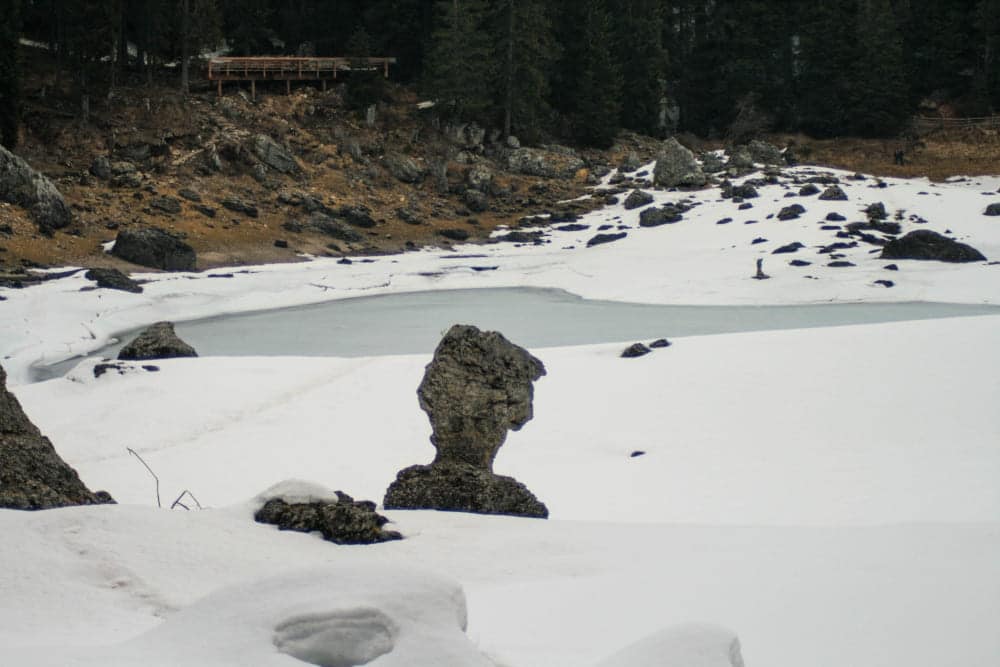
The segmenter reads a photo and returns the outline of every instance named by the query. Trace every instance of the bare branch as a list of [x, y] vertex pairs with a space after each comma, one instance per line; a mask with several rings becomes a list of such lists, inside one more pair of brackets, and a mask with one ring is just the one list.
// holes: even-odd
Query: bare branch
[[127, 451], [138, 459], [144, 466], [152, 476], [154, 478], [156, 486], [156, 496], [158, 507], [162, 507], [160, 496], [160, 480], [143, 458], [133, 449], [130, 447], [126, 447]]

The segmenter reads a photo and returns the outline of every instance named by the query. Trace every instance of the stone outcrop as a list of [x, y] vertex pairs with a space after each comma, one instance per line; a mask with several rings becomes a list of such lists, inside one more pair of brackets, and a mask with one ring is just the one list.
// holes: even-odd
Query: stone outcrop
[[195, 252], [189, 245], [170, 233], [155, 227], [140, 227], [120, 230], [110, 254], [138, 265], [170, 271], [191, 271], [195, 270], [196, 256]]
[[97, 287], [102, 288], [112, 289], [134, 293], [142, 293], [143, 289], [140, 284], [129, 277], [117, 269], [97, 268], [89, 269], [85, 274], [85, 278], [96, 282]]
[[654, 200], [652, 195], [646, 192], [639, 190], [633, 190], [624, 201], [624, 208], [627, 210], [631, 210], [652, 204]]
[[62, 195], [50, 179], [36, 171], [21, 158], [0, 146], [0, 201], [5, 201], [26, 208], [42, 232], [49, 234], [56, 230], [66, 227], [72, 222], [72, 214]]
[[113, 503], [113, 499], [105, 492], [91, 492], [83, 483], [75, 470], [62, 460], [51, 443], [27, 417], [16, 398], [6, 389], [6, 373], [0, 366], [0, 508], [24, 510], [37, 510], [68, 506]]
[[401, 533], [383, 528], [389, 519], [377, 513], [375, 503], [370, 501], [357, 501], [341, 491], [336, 491], [337, 500], [306, 502], [287, 502], [282, 498], [278, 497], [267, 500], [254, 516], [256, 522], [276, 525], [281, 530], [291, 530], [301, 532], [320, 532], [325, 540], [342, 545], [371, 544], [402, 539]]
[[526, 487], [511, 478], [495, 475], [492, 470], [493, 461], [509, 430], [518, 430], [532, 418], [533, 382], [545, 374], [544, 365], [524, 349], [509, 342], [498, 332], [484, 332], [473, 326], [454, 325], [440, 342], [418, 389], [419, 406], [429, 415], [433, 431], [431, 441], [438, 453], [430, 466], [417, 465], [402, 470], [387, 491], [384, 502], [385, 508], [445, 510], [546, 517], [547, 509]]
[[752, 140], [746, 146], [749, 153], [754, 162], [769, 165], [783, 165], [786, 163], [784, 155], [780, 149], [769, 143], [759, 140]]
[[186, 357], [197, 357], [197, 351], [178, 337], [175, 332], [173, 322], [159, 322], [150, 326], [119, 352], [118, 359], [123, 360], [144, 360]]
[[671, 137], [663, 142], [658, 153], [654, 173], [654, 182], [657, 186], [666, 187], [703, 187], [707, 182], [707, 178], [693, 153], [679, 143], [676, 139]]
[[887, 242], [879, 258], [886, 259], [902, 259], [933, 260], [956, 263], [985, 261], [986, 257], [976, 249], [966, 244], [961, 243], [930, 230], [915, 230], [900, 238]]
[[265, 134], [259, 134], [254, 137], [252, 149], [255, 156], [268, 167], [284, 174], [297, 173], [300, 169], [293, 155], [286, 149]]
[[395, 152], [391, 152], [384, 155], [383, 162], [387, 170], [398, 180], [404, 183], [419, 183], [424, 177], [427, 171], [414, 159], [406, 155]]
[[511, 171], [525, 175], [552, 178], [570, 178], [586, 165], [578, 156], [570, 152], [547, 150], [532, 148], [520, 148], [512, 151], [506, 156], [507, 167]]

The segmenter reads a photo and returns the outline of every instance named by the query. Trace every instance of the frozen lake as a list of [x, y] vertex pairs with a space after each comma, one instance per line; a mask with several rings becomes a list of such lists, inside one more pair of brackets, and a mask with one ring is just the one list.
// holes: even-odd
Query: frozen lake
[[[918, 302], [883, 304], [866, 303], [774, 306], [692, 306], [635, 304], [584, 299], [558, 289], [504, 288], [418, 292], [337, 300], [314, 305], [179, 322], [176, 328], [180, 337], [195, 347], [201, 356], [330, 356], [351, 357], [432, 352], [441, 336], [452, 324], [461, 323], [499, 331], [515, 343], [531, 348], [565, 346], [737, 332], [824, 327], [857, 324], [995, 314], [1000, 314], [999, 306]], [[36, 380], [59, 376], [80, 361], [76, 359], [36, 369]], [[113, 356], [136, 332], [122, 332], [118, 344], [99, 350], [93, 356]]]

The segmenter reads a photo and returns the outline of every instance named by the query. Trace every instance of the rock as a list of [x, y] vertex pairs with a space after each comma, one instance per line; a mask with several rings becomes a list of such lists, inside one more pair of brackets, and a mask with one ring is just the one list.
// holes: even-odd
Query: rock
[[199, 356], [195, 350], [176, 335], [173, 323], [169, 322], [158, 322], [148, 327], [127, 345], [121, 349], [118, 356], [118, 360], [143, 360], [194, 357]]
[[491, 241], [501, 242], [522, 243], [527, 243], [540, 244], [544, 236], [544, 232], [540, 231], [514, 231], [498, 236], [492, 238]]
[[986, 257], [974, 248], [929, 230], [921, 229], [909, 233], [902, 237], [888, 242], [883, 248], [880, 258], [885, 259], [906, 259], [931, 260], [958, 263], [981, 261], [986, 261]]
[[111, 254], [127, 261], [143, 266], [170, 271], [195, 271], [196, 254], [189, 245], [164, 230], [154, 227], [139, 227], [119, 231]]
[[257, 218], [259, 214], [257, 207], [253, 204], [235, 196], [231, 196], [224, 199], [220, 202], [223, 207], [231, 211], [243, 214], [251, 218]]
[[330, 217], [322, 213], [317, 212], [311, 215], [304, 224], [299, 225], [300, 230], [306, 228], [326, 235], [332, 238], [349, 243], [360, 243], [366, 239], [361, 233]]
[[202, 197], [198, 192], [188, 188], [183, 188], [178, 191], [178, 195], [183, 198], [189, 201], [196, 203], [202, 202]]
[[796, 259], [789, 262], [789, 265], [797, 267], [801, 267], [810, 266], [812, 262]]
[[468, 231], [460, 228], [448, 228], [444, 229], [440, 229], [437, 233], [441, 236], [450, 240], [462, 242], [468, 240], [470, 235]]
[[276, 142], [270, 137], [264, 134], [259, 134], [254, 137], [252, 149], [255, 156], [264, 164], [274, 170], [284, 174], [296, 173], [300, 170], [299, 166], [291, 152]]
[[646, 192], [639, 190], [633, 190], [625, 200], [624, 203], [624, 208], [627, 210], [631, 210], [651, 204], [654, 200], [653, 196]]
[[664, 338], [660, 338], [650, 343], [648, 347], [655, 349], [659, 349], [668, 347], [672, 345], [670, 341]]
[[984, 213], [985, 216], [1000, 216], [1000, 203], [993, 203], [988, 205]]
[[457, 145], [467, 150], [478, 152], [482, 152], [487, 130], [475, 123], [461, 123], [463, 124], [450, 125], [445, 128], [444, 133], [448, 139]]
[[890, 280], [881, 279], [874, 281], [874, 283], [885, 287], [890, 288], [894, 287], [894, 282]]
[[541, 517], [548, 516], [547, 509], [521, 484], [511, 478], [498, 476], [492, 472], [493, 461], [509, 430], [518, 430], [532, 418], [533, 382], [545, 375], [544, 365], [524, 349], [509, 342], [498, 332], [484, 332], [473, 326], [455, 325], [445, 334], [426, 369], [417, 393], [421, 408], [427, 413], [432, 425], [431, 441], [438, 453], [430, 466], [413, 466], [402, 470], [387, 491], [384, 502], [386, 508], [434, 509]]
[[0, 146], [0, 200], [26, 208], [42, 232], [48, 234], [68, 226], [72, 221], [72, 214], [62, 195], [51, 180], [35, 170], [22, 159]]
[[900, 234], [902, 230], [900, 223], [894, 222], [884, 222], [876, 220], [866, 222], [858, 222], [850, 223], [846, 226], [847, 232], [856, 233], [865, 230], [872, 230], [881, 232], [885, 234], [896, 235]]
[[95, 177], [106, 181], [111, 179], [112, 175], [111, 164], [110, 159], [106, 156], [101, 155], [94, 158], [88, 171]]
[[574, 232], [583, 231], [589, 229], [591, 225], [583, 224], [569, 224], [555, 227], [556, 231], [568, 232]]
[[371, 216], [370, 210], [366, 207], [362, 206], [343, 206], [336, 211], [337, 216], [342, 218], [349, 224], [356, 227], [365, 228], [372, 228], [376, 226], [375, 220]]
[[50, 442], [28, 418], [15, 396], [7, 390], [5, 370], [0, 365], [0, 508], [19, 510], [38, 510], [69, 506], [114, 503], [113, 499], [105, 492], [91, 492], [80, 479], [76, 471], [63, 461]]
[[749, 151], [746, 147], [742, 146], [736, 148], [729, 154], [726, 166], [735, 176], [753, 171], [755, 167], [754, 161]]
[[403, 539], [400, 533], [382, 528], [389, 522], [387, 518], [377, 513], [375, 503], [368, 501], [357, 501], [338, 490], [336, 500], [303, 503], [295, 502], [290, 503], [281, 498], [268, 499], [254, 516], [256, 522], [276, 525], [281, 530], [291, 530], [301, 532], [320, 532], [325, 540], [342, 545], [352, 545], [371, 544]]
[[785, 159], [782, 151], [772, 144], [759, 140], [753, 140], [748, 143], [746, 148], [754, 162], [769, 165], [785, 165]]
[[828, 263], [827, 267], [839, 268], [854, 267], [856, 265], [848, 261], [842, 260], [837, 260]]
[[713, 152], [706, 152], [701, 155], [701, 159], [702, 171], [706, 174], [714, 174], [723, 171], [726, 165], [723, 159], [717, 154]]
[[416, 184], [422, 181], [426, 174], [426, 170], [413, 158], [397, 152], [390, 152], [385, 155], [383, 159], [383, 163], [387, 170], [398, 180], [404, 183]]
[[570, 178], [585, 166], [584, 162], [572, 152], [568, 154], [560, 151], [544, 150], [523, 147], [512, 151], [506, 156], [507, 168], [511, 171], [525, 175], [552, 178]]
[[827, 201], [846, 201], [848, 197], [845, 191], [839, 185], [833, 185], [824, 190], [823, 192], [819, 197], [820, 200]]
[[768, 242], [769, 241], [765, 238], [761, 237], [757, 237], [751, 241], [751, 245], [755, 245]]
[[825, 218], [825, 220], [833, 222], [837, 222], [846, 221], [846, 217], [836, 212], [830, 212]]
[[870, 220], [885, 220], [888, 216], [885, 206], [881, 201], [870, 205], [864, 211], [869, 219]]
[[759, 198], [759, 192], [749, 183], [745, 183], [740, 185], [723, 188], [722, 194], [723, 198], [729, 198], [745, 200], [746, 199]]
[[806, 212], [806, 210], [801, 204], [796, 204], [782, 208], [777, 215], [778, 220], [786, 221], [787, 220], [796, 219]]
[[212, 218], [216, 218], [216, 209], [208, 206], [202, 205], [195, 205], [194, 209], [205, 217]]
[[112, 176], [123, 176], [137, 174], [138, 172], [138, 166], [128, 161], [123, 160], [110, 163]]
[[618, 233], [604, 233], [598, 234], [591, 238], [587, 243], [587, 247], [591, 247], [616, 241], [624, 238], [628, 235], [625, 231]]
[[675, 138], [671, 137], [663, 142], [658, 153], [654, 173], [654, 183], [661, 187], [703, 187], [708, 180], [694, 156], [692, 152], [680, 144]]
[[156, 197], [150, 200], [150, 207], [162, 211], [169, 214], [176, 214], [181, 212], [181, 204], [176, 198], [168, 196], [163, 196], [159, 197]]
[[648, 354], [653, 350], [641, 343], [634, 343], [621, 352], [621, 358], [637, 358]]
[[484, 193], [489, 191], [494, 176], [492, 171], [484, 165], [477, 164], [472, 166], [466, 173], [466, 182], [470, 188]]
[[782, 246], [772, 251], [772, 254], [784, 254], [793, 253], [802, 248], [806, 246], [799, 242], [794, 242], [789, 244]]
[[281, 248], [288, 248], [289, 246], [287, 240], [281, 239], [276, 239], [273, 243], [274, 247]]
[[640, 213], [639, 222], [640, 227], [654, 227], [678, 222], [683, 219], [683, 215], [677, 208], [670, 204], [665, 204], [664, 206], [656, 208], [647, 208]]
[[882, 267], [886, 270], [894, 271], [898, 271], [899, 269], [898, 265], [894, 264], [889, 264]]
[[463, 203], [467, 206], [470, 211], [478, 213], [485, 212], [489, 207], [489, 200], [486, 194], [479, 190], [473, 189], [468, 189], [463, 195]]
[[137, 172], [132, 172], [114, 176], [111, 181], [111, 186], [118, 188], [139, 188], [142, 184], [142, 176]]
[[143, 293], [143, 288], [139, 284], [117, 269], [94, 268], [87, 271], [85, 274], [86, 279], [96, 281], [97, 287], [112, 289], [134, 293]]
[[820, 192], [819, 188], [814, 184], [808, 183], [803, 186], [799, 191], [799, 196], [811, 196], [816, 194]]

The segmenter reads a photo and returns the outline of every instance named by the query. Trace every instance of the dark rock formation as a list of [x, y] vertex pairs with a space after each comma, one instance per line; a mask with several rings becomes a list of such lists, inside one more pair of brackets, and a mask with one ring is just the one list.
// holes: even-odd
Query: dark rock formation
[[470, 236], [469, 231], [459, 228], [447, 228], [438, 230], [439, 235], [447, 239], [460, 242], [468, 240]]
[[[364, 241], [365, 237], [359, 232], [321, 212], [313, 213], [304, 223], [286, 223], [282, 226], [289, 231], [301, 231], [306, 228], [348, 243], [358, 243]], [[290, 224], [298, 226], [290, 226]]]
[[660, 338], [650, 343], [648, 347], [655, 349], [670, 347], [672, 344], [670, 341], [664, 338]]
[[639, 190], [633, 190], [624, 201], [624, 208], [627, 210], [633, 210], [653, 203], [654, 199], [652, 195], [646, 192]]
[[825, 220], [832, 222], [839, 222], [846, 221], [846, 217], [836, 212], [832, 212], [826, 215]]
[[829, 187], [820, 195], [819, 199], [825, 201], [845, 201], [849, 198], [842, 188], [837, 185], [833, 185]]
[[287, 174], [296, 172], [300, 169], [292, 153], [265, 134], [260, 134], [254, 137], [252, 149], [254, 154], [262, 163], [278, 172]]
[[672, 224], [678, 222], [683, 219], [682, 212], [674, 206], [666, 203], [665, 205], [657, 208], [647, 208], [640, 213], [639, 222], [640, 227], [655, 227], [667, 224]]
[[654, 183], [661, 187], [701, 187], [707, 183], [707, 178], [692, 152], [683, 146], [674, 138], [669, 138], [663, 142], [658, 153], [654, 173]]
[[1000, 203], [993, 203], [988, 205], [985, 211], [984, 210], [984, 215], [989, 216], [1000, 216]]
[[616, 241], [625, 238], [628, 234], [625, 232], [621, 232], [617, 233], [600, 233], [591, 238], [587, 243], [587, 247], [591, 247]]
[[509, 342], [498, 332], [484, 332], [473, 326], [454, 325], [438, 345], [417, 392], [421, 408], [429, 415], [433, 430], [431, 441], [438, 453], [430, 466], [415, 466], [402, 470], [387, 491], [384, 502], [385, 508], [433, 509], [546, 517], [547, 509], [524, 486], [512, 479], [495, 475], [492, 471], [493, 461], [509, 430], [518, 430], [532, 418], [533, 382], [545, 374], [544, 365], [524, 349]]
[[758, 198], [759, 194], [752, 184], [746, 183], [740, 185], [734, 186], [731, 185], [722, 189], [722, 194], [723, 198], [730, 198], [743, 200], [747, 199]]
[[182, 208], [180, 203], [176, 198], [168, 196], [162, 196], [160, 197], [156, 197], [150, 200], [150, 207], [169, 214], [176, 214], [181, 212]]
[[158, 322], [147, 328], [129, 344], [122, 348], [118, 356], [119, 360], [138, 360], [161, 359], [185, 357], [198, 357], [197, 352], [175, 334], [173, 322]]
[[196, 255], [193, 249], [187, 244], [168, 232], [155, 227], [141, 227], [120, 230], [110, 254], [135, 264], [170, 271], [191, 271], [195, 270]]
[[772, 251], [772, 254], [784, 254], [793, 253], [804, 247], [806, 247], [800, 242], [794, 242], [789, 244], [782, 246]]
[[367, 207], [361, 206], [345, 206], [337, 209], [337, 216], [342, 218], [349, 224], [356, 227], [365, 228], [372, 228], [376, 226], [376, 221], [371, 217], [371, 212]]
[[5, 201], [26, 208], [43, 233], [50, 234], [54, 231], [68, 226], [72, 221], [72, 214], [62, 195], [50, 179], [36, 171], [22, 159], [0, 146], [0, 201]]
[[0, 508], [24, 510], [37, 510], [68, 506], [113, 503], [113, 499], [105, 492], [91, 492], [80, 479], [76, 471], [61, 459], [51, 443], [27, 417], [16, 398], [6, 389], [6, 373], [0, 366]]
[[782, 208], [779, 212], [777, 216], [778, 219], [783, 221], [787, 220], [796, 219], [806, 212], [806, 210], [801, 204], [794, 204], [790, 206]]
[[238, 197], [232, 196], [224, 199], [220, 202], [223, 207], [231, 211], [243, 214], [251, 218], [256, 218], [260, 215], [257, 206]]
[[865, 212], [869, 220], [875, 221], [876, 220], [883, 220], [887, 218], [888, 214], [884, 203], [880, 202], [869, 205], [864, 212]]
[[816, 194], [820, 192], [819, 188], [815, 184], [807, 183], [799, 190], [799, 196], [811, 196]]
[[568, 149], [556, 150], [546, 150], [522, 147], [511, 151], [506, 158], [507, 166], [510, 171], [526, 175], [550, 178], [570, 178], [586, 165], [574, 152]]
[[376, 512], [376, 504], [370, 501], [356, 501], [345, 493], [336, 491], [337, 500], [305, 503], [289, 503], [281, 498], [271, 498], [254, 515], [256, 522], [276, 525], [281, 530], [292, 530], [300, 532], [320, 532], [325, 540], [342, 545], [370, 544], [402, 539], [400, 532], [382, 529], [389, 520]]
[[413, 158], [397, 152], [391, 152], [384, 155], [383, 162], [387, 170], [399, 181], [412, 184], [419, 183], [425, 176], [426, 170]]
[[980, 252], [971, 246], [961, 243], [930, 230], [915, 230], [902, 237], [888, 242], [883, 248], [880, 258], [885, 259], [904, 259], [933, 260], [957, 263], [981, 261], [986, 261], [986, 257]]
[[785, 165], [785, 159], [782, 151], [772, 144], [759, 140], [752, 140], [747, 144], [746, 148], [754, 162], [769, 165]]
[[117, 269], [94, 268], [89, 270], [85, 274], [85, 278], [95, 281], [98, 288], [106, 288], [135, 293], [142, 293], [143, 289], [139, 284]]
[[634, 343], [621, 352], [621, 358], [637, 358], [648, 354], [653, 350], [641, 343]]

